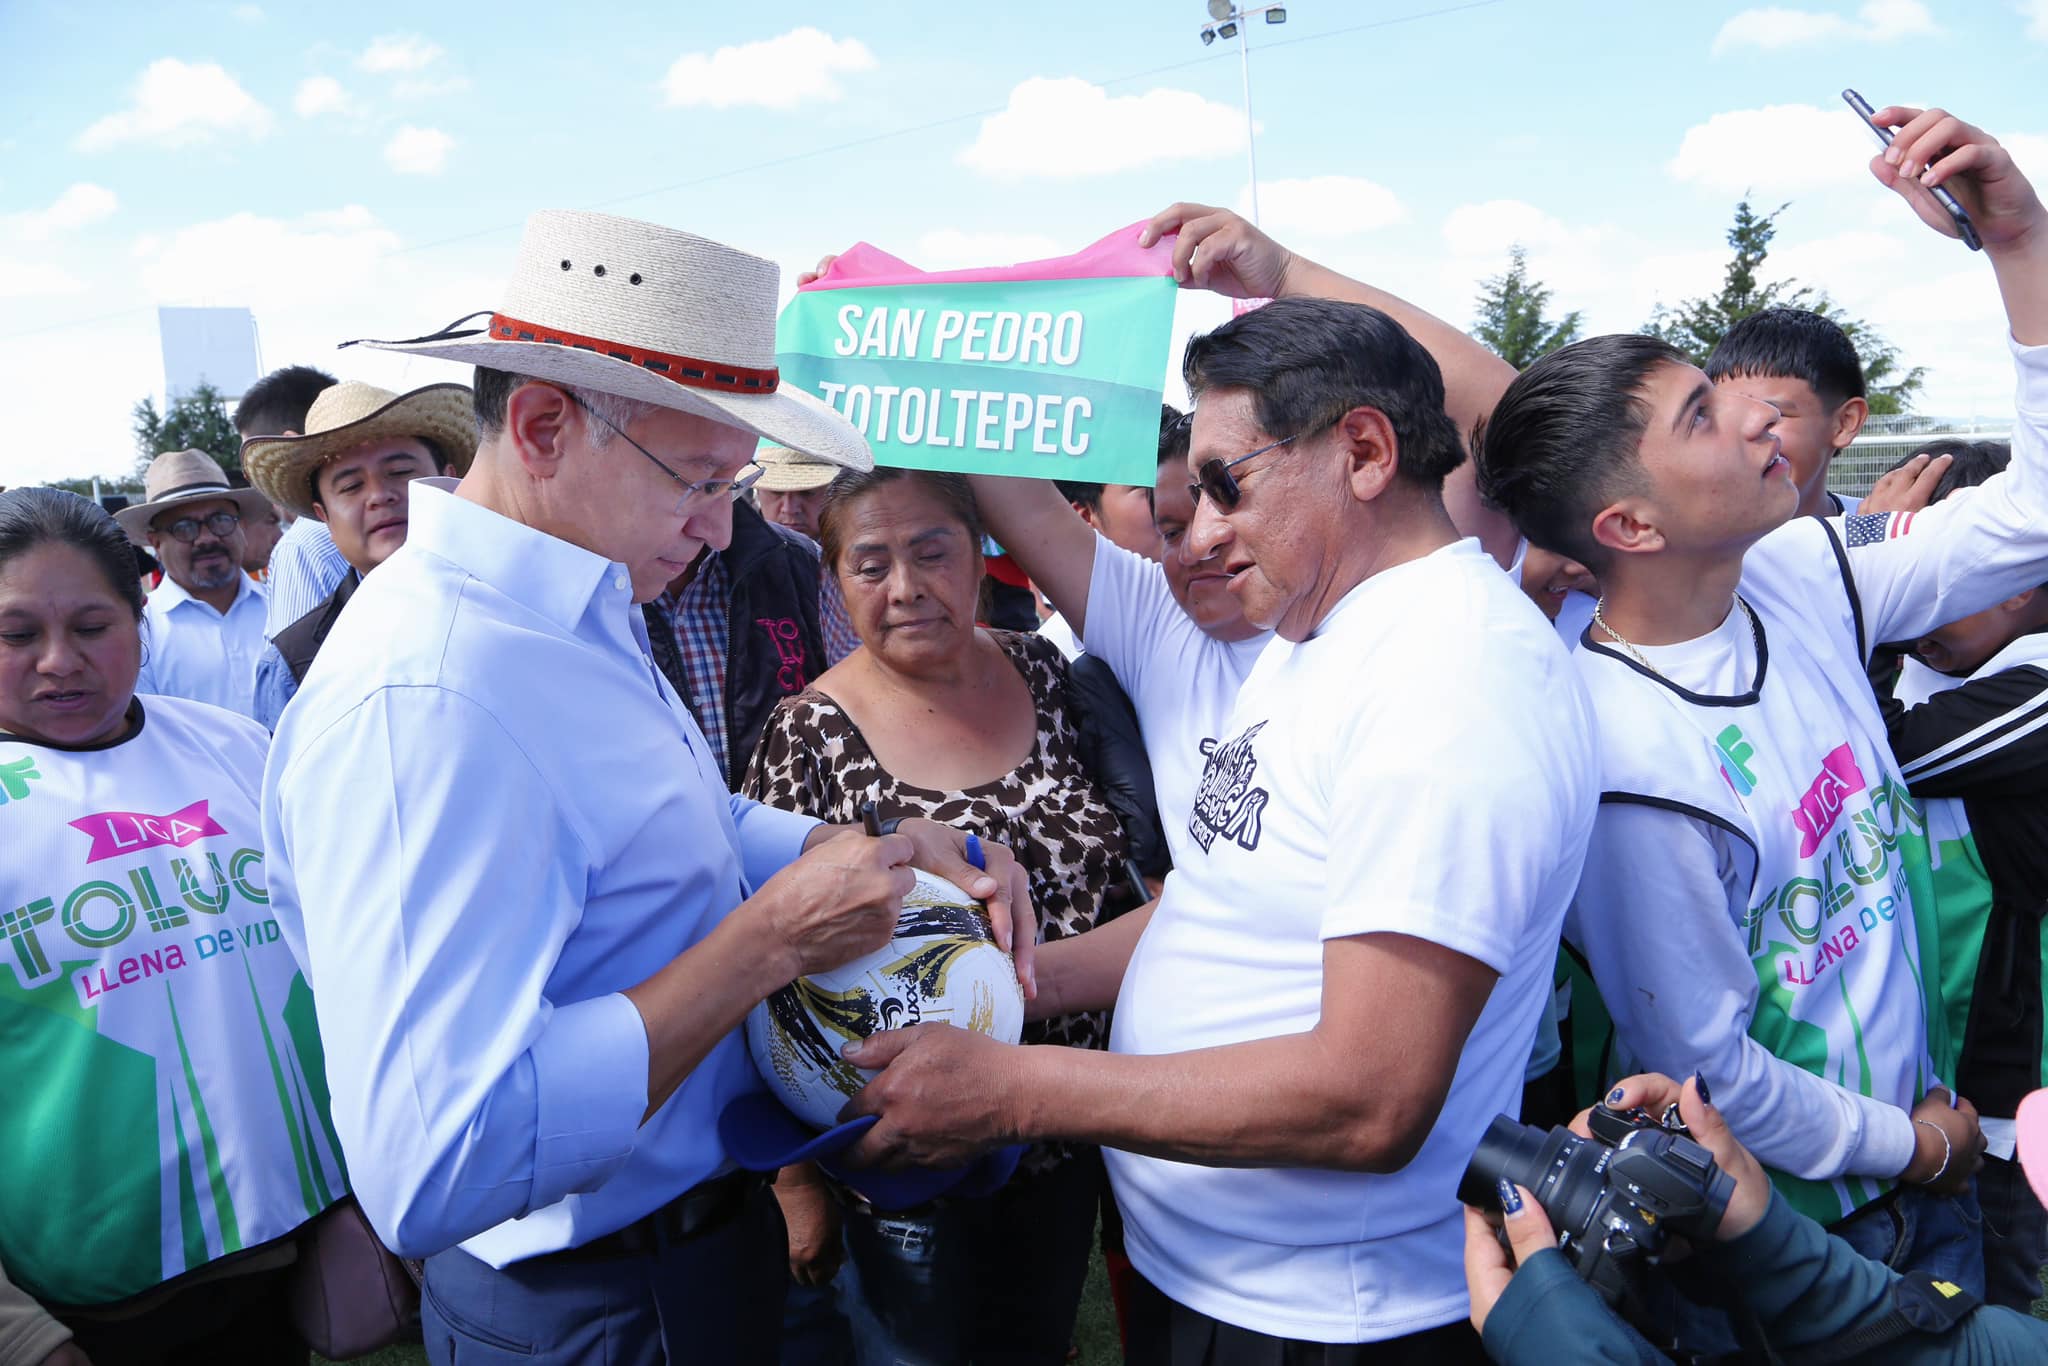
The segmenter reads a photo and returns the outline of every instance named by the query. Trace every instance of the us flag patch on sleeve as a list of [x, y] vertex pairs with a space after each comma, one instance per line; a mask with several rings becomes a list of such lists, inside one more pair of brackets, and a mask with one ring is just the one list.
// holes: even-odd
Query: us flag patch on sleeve
[[1915, 513], [1907, 512], [1852, 514], [1844, 518], [1847, 547], [1853, 548], [1903, 536], [1909, 533]]

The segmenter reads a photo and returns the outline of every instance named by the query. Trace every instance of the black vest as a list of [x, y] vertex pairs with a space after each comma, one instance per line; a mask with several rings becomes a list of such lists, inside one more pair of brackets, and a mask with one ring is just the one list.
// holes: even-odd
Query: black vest
[[[736, 790], [745, 773], [771, 710], [784, 698], [801, 692], [828, 667], [819, 617], [819, 561], [815, 553], [773, 529], [749, 503], [735, 502], [731, 543], [720, 554], [729, 584], [725, 681], [725, 732], [728, 760], [727, 783]], [[656, 662], [679, 694], [687, 700], [692, 696], [672, 626], [657, 603], [647, 603], [642, 608]]]
[[311, 663], [361, 580], [361, 575], [352, 568], [330, 596], [275, 636], [271, 643], [279, 652], [296, 682], [302, 684]]

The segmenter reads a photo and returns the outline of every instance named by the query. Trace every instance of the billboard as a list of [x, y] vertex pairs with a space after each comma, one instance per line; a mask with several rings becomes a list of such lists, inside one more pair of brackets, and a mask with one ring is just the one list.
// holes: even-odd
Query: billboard
[[227, 399], [240, 398], [262, 373], [255, 322], [250, 309], [238, 307], [162, 307], [158, 309], [167, 401], [192, 392], [202, 382], [209, 383]]

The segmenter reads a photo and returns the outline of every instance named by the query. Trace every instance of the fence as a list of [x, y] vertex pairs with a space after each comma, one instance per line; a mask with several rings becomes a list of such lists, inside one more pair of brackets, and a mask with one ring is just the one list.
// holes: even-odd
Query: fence
[[1827, 482], [1831, 491], [1861, 498], [1868, 493], [1877, 478], [1921, 445], [1937, 439], [2010, 440], [2012, 419], [1956, 419], [1907, 414], [1871, 417], [1860, 435], [1832, 461]]

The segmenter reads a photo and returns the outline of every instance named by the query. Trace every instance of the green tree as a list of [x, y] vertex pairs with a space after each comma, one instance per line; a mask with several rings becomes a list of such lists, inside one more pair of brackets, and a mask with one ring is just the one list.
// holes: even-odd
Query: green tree
[[240, 471], [240, 437], [232, 423], [223, 396], [209, 384], [201, 382], [191, 393], [176, 397], [162, 414], [147, 395], [131, 410], [138, 451], [138, 470], [144, 470], [158, 454], [196, 448], [215, 458], [230, 475]]
[[[138, 497], [143, 491], [142, 480], [133, 476], [102, 476], [99, 481], [101, 495], [120, 493]], [[93, 493], [94, 480], [89, 477], [48, 480], [46, 486], [63, 490], [90, 498]]]
[[1526, 249], [1518, 243], [1510, 249], [1510, 265], [1506, 273], [1483, 280], [1476, 306], [1478, 312], [1472, 335], [1519, 371], [1543, 355], [1579, 339], [1582, 313], [1574, 310], [1552, 325], [1545, 315], [1552, 294], [1549, 288], [1529, 278]]
[[1673, 308], [1659, 304], [1643, 331], [1671, 344], [1700, 366], [1734, 323], [1773, 306], [1812, 310], [1839, 324], [1855, 346], [1863, 365], [1870, 409], [1875, 415], [1908, 412], [1925, 379], [1925, 367], [1900, 370], [1898, 350], [1866, 321], [1851, 317], [1824, 293], [1788, 279], [1763, 283], [1758, 276], [1776, 232], [1776, 220], [1790, 205], [1782, 204], [1768, 214], [1757, 214], [1746, 199], [1738, 203], [1726, 240], [1733, 251], [1718, 294], [1686, 300]]

